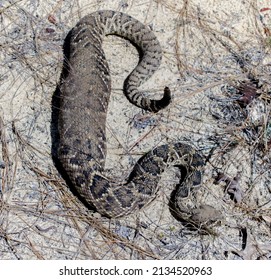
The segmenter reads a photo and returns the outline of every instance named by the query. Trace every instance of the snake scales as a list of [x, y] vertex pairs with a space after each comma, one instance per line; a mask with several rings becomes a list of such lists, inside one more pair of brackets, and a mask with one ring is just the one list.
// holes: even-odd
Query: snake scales
[[201, 170], [204, 164], [203, 158], [189, 145], [182, 143], [162, 145], [153, 149], [139, 159], [126, 181], [122, 183], [116, 183], [116, 181], [109, 181], [103, 173], [106, 154], [106, 147], [105, 128], [108, 103], [111, 89], [111, 85], [109, 69], [102, 46], [104, 36], [113, 34], [126, 38], [138, 47], [142, 56], [137, 66], [126, 79], [124, 83], [124, 93], [131, 103], [141, 108], [152, 112], [156, 112], [170, 104], [170, 91], [166, 86], [163, 97], [159, 100], [151, 100], [143, 93], [138, 90], [139, 86], [151, 76], [159, 66], [162, 56], [162, 51], [159, 43], [152, 31], [147, 27], [135, 19], [123, 13], [111, 11], [99, 11], [82, 18], [74, 28], [68, 34], [64, 51], [65, 58], [63, 68], [63, 76], [60, 83], [60, 101], [58, 127], [59, 137], [58, 158], [69, 178], [81, 197], [90, 205], [95, 207], [98, 212], [108, 217], [119, 217], [134, 212], [150, 202], [155, 198], [160, 175], [168, 165], [176, 166], [185, 171], [185, 178], [181, 180], [176, 189], [176, 211], [181, 209], [181, 200], [189, 195], [190, 189], [201, 184]]

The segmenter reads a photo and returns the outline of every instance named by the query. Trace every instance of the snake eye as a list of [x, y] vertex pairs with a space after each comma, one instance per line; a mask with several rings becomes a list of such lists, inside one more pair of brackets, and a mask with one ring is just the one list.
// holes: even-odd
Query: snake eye
[[182, 159], [184, 163], [188, 163], [190, 160], [189, 155], [185, 155], [185, 157], [184, 155]]

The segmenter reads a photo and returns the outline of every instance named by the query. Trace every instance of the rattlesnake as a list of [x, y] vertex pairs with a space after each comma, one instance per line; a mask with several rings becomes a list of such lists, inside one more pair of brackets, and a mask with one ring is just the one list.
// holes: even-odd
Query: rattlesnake
[[119, 183], [115, 180], [109, 181], [103, 173], [106, 154], [106, 147], [105, 128], [108, 103], [111, 87], [109, 69], [102, 46], [104, 36], [113, 34], [126, 38], [139, 48], [142, 55], [138, 65], [127, 78], [124, 83], [124, 93], [131, 103], [141, 108], [152, 112], [156, 112], [170, 104], [171, 97], [169, 88], [165, 88], [163, 97], [159, 100], [152, 100], [146, 97], [142, 92], [138, 91], [138, 87], [152, 75], [159, 66], [162, 56], [162, 51], [159, 43], [154, 34], [149, 28], [130, 16], [119, 12], [109, 11], [99, 11], [83, 17], [68, 34], [64, 47], [64, 53], [65, 57], [62, 77], [59, 88], [60, 94], [59, 116], [58, 125], [59, 135], [58, 158], [69, 179], [83, 199], [100, 213], [105, 216], [115, 218], [134, 212], [150, 202], [155, 198], [157, 191], [157, 185], [161, 174], [167, 166], [172, 165], [177, 166], [186, 173], [184, 180], [179, 185], [176, 192], [176, 211], [183, 207], [178, 205], [181, 197], [187, 197], [191, 189], [201, 184], [201, 171], [204, 165], [203, 157], [189, 145], [184, 143], [178, 143], [158, 146], [139, 159], [127, 180], [123, 183]]

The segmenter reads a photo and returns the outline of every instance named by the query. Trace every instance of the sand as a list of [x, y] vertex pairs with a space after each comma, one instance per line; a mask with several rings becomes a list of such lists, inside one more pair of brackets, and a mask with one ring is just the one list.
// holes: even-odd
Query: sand
[[[271, 259], [270, 231], [271, 132], [270, 117], [270, 69], [271, 7], [269, 1], [210, 1], [176, 1], [83, 1], [30, 1], [2, 1], [0, 5], [1, 17], [0, 133], [1, 139], [0, 163], [1, 171], [0, 200], [0, 259], [228, 259]], [[190, 230], [172, 216], [168, 207], [169, 197], [177, 181], [174, 169], [167, 170], [160, 183], [161, 189], [157, 195], [157, 199], [140, 212], [117, 220], [109, 220], [86, 208], [69, 189], [54, 165], [51, 154], [51, 99], [60, 75], [62, 64], [62, 44], [67, 33], [82, 16], [101, 9], [111, 9], [127, 13], [151, 27], [161, 43], [164, 53], [161, 67], [143, 87], [154, 96], [160, 95], [166, 85], [171, 88], [173, 100], [171, 105], [157, 114], [147, 113], [130, 104], [122, 93], [122, 82], [137, 63], [138, 57], [136, 49], [126, 40], [111, 36], [106, 39], [104, 45], [112, 76], [112, 92], [107, 121], [108, 154], [106, 165], [107, 171], [125, 179], [138, 158], [153, 147], [163, 143], [182, 141], [190, 143], [208, 157], [199, 202], [205, 201], [219, 209], [224, 216], [204, 234], [198, 230]], [[241, 81], [250, 86], [238, 91]], [[240, 104], [240, 98], [246, 99], [247, 104]], [[252, 83], [253, 78], [258, 80], [257, 85]]]

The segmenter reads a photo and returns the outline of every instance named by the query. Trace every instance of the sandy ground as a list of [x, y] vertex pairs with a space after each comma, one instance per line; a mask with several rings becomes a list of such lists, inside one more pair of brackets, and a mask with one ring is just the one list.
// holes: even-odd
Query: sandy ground
[[[43, 1], [12, 0], [0, 2], [1, 43], [0, 102], [0, 134], [1, 140], [0, 163], [1, 170], [0, 201], [0, 259], [271, 259], [270, 231], [271, 225], [271, 180], [270, 167], [271, 163], [270, 80], [271, 8], [269, 1], [201, 0], [183, 1], [171, 0], [139, 1], [119, 0], [109, 1], [57, 0]], [[221, 211], [223, 218], [215, 224], [204, 234], [197, 230], [191, 231], [171, 215], [168, 206], [168, 200], [176, 182], [175, 170], [170, 170], [162, 177], [161, 188], [156, 200], [139, 213], [117, 220], [109, 220], [91, 212], [70, 192], [54, 165], [52, 160], [50, 127], [51, 117], [51, 99], [60, 75], [62, 64], [62, 43], [69, 29], [83, 16], [99, 9], [111, 9], [127, 13], [151, 27], [161, 43], [164, 52], [162, 66], [144, 86], [153, 95], [160, 95], [165, 86], [169, 86], [173, 94], [173, 102], [168, 108], [156, 114], [147, 113], [131, 105], [122, 94], [122, 82], [137, 63], [138, 57], [137, 51], [126, 40], [114, 37], [106, 38], [104, 46], [112, 74], [112, 93], [107, 123], [108, 146], [107, 169], [124, 178], [141, 155], [159, 144], [179, 141], [188, 142], [203, 153], [208, 159], [206, 166], [199, 201], [206, 201]]]

